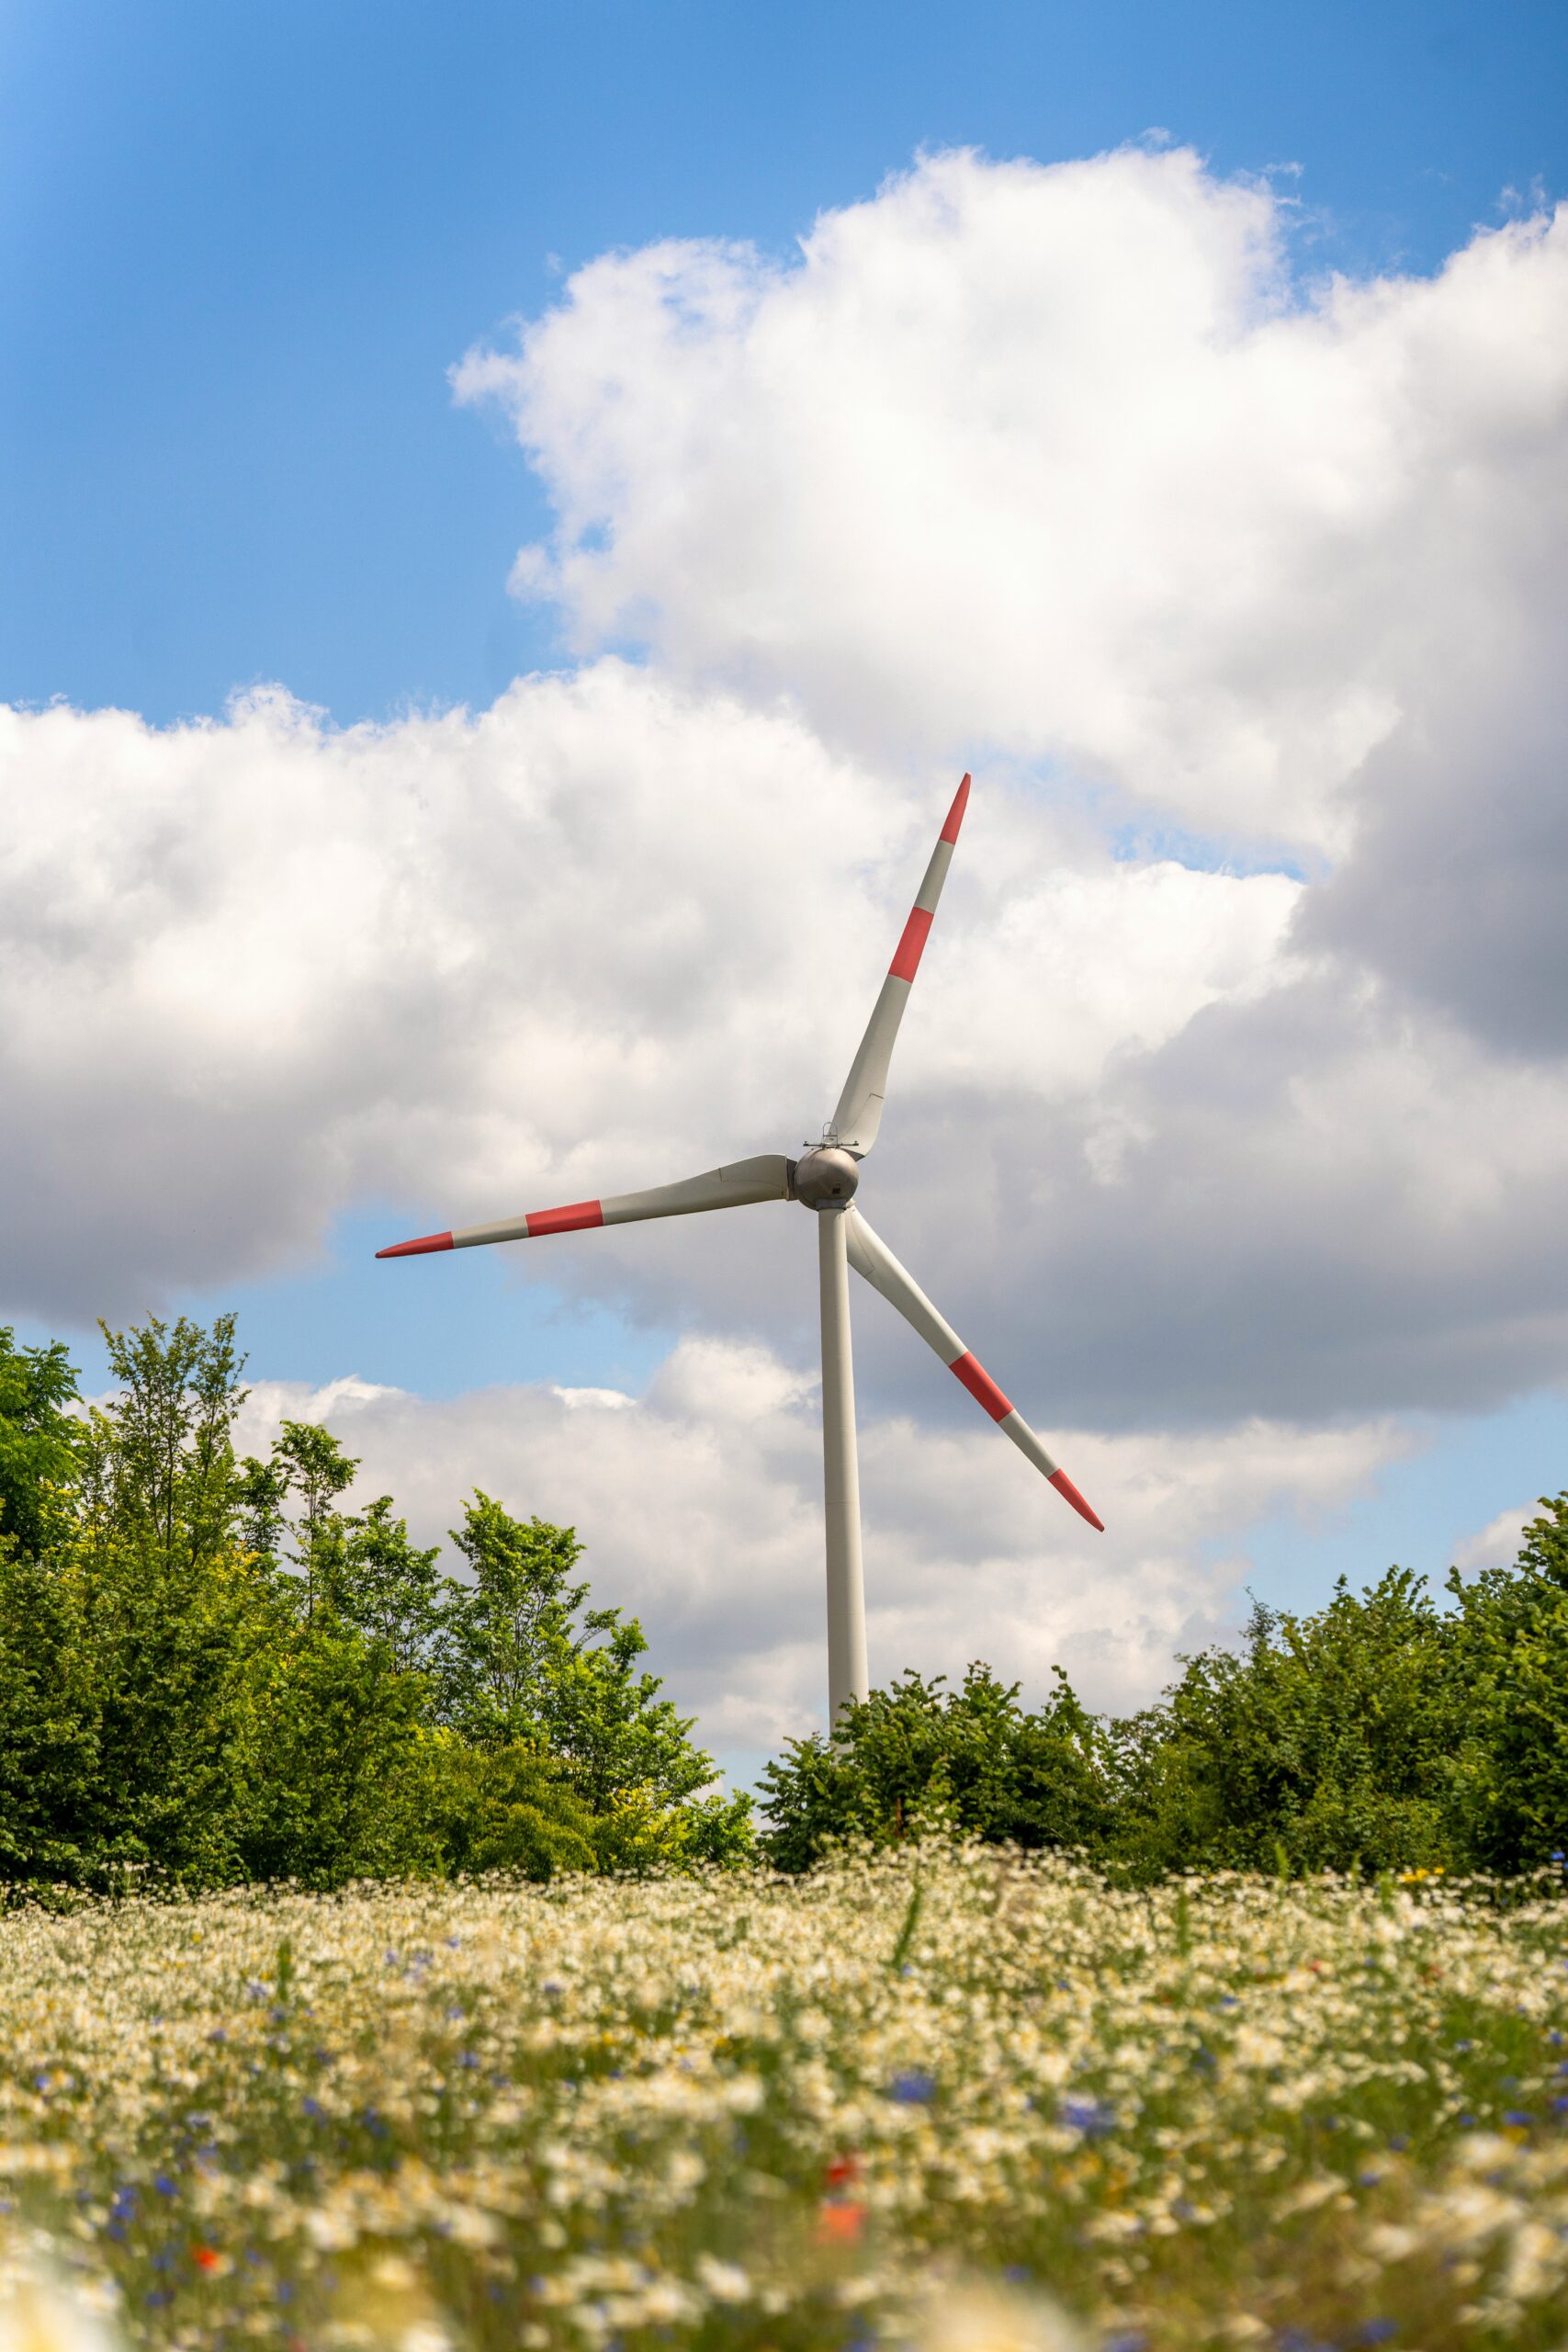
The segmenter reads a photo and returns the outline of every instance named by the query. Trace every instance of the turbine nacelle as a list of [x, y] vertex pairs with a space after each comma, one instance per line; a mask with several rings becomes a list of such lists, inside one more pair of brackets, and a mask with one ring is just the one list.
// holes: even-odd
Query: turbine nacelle
[[836, 1146], [824, 1146], [807, 1151], [794, 1166], [792, 1175], [792, 1196], [811, 1210], [830, 1212], [846, 1209], [858, 1188], [860, 1169], [854, 1157]]

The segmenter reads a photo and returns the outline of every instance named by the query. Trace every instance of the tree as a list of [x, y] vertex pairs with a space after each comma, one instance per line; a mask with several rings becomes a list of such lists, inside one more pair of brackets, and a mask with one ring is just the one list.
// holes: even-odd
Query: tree
[[19, 1554], [13, 1537], [0, 1536], [0, 1879], [35, 1878], [71, 1882], [82, 1876], [95, 1848], [102, 1776], [96, 1695], [89, 1649], [84, 1636], [79, 1583], [39, 1556]]
[[1448, 1583], [1456, 1603], [1456, 1677], [1463, 1700], [1452, 1800], [1456, 1838], [1481, 1867], [1511, 1873], [1547, 1862], [1568, 1847], [1568, 1493], [1541, 1500], [1542, 1515], [1529, 1525], [1513, 1567], [1484, 1570], [1471, 1583], [1453, 1572]]
[[594, 1817], [571, 1786], [558, 1759], [521, 1742], [489, 1749], [473, 1748], [447, 1729], [428, 1734], [410, 1759], [396, 1795], [442, 1871], [473, 1872], [501, 1870], [544, 1881], [563, 1871], [591, 1871], [599, 1866]]
[[125, 1334], [100, 1325], [119, 1393], [108, 1408], [93, 1415], [85, 1455], [94, 1484], [92, 1509], [100, 1521], [108, 1518], [146, 1563], [166, 1572], [195, 1567], [232, 1543], [237, 1498], [231, 1429], [248, 1393], [240, 1385], [244, 1361], [234, 1345], [235, 1317], [218, 1316], [209, 1332], [181, 1316], [171, 1328], [154, 1317]]
[[1103, 1840], [1111, 1821], [1111, 1797], [1100, 1733], [1057, 1669], [1057, 1687], [1043, 1707], [1031, 1713], [1019, 1705], [1017, 1685], [1004, 1686], [985, 1665], [974, 1664], [957, 1693], [913, 1673], [841, 1711], [834, 1735], [797, 1740], [763, 1773], [763, 1809], [771, 1826], [765, 1841], [769, 1858], [784, 1870], [807, 1868], [836, 1839], [859, 1835], [880, 1846], [940, 1828], [1029, 1848], [1090, 1845]]
[[307, 1621], [314, 1615], [321, 1585], [341, 1546], [342, 1521], [334, 1508], [337, 1498], [352, 1483], [359, 1465], [329, 1430], [315, 1423], [285, 1419], [265, 1463], [247, 1456], [237, 1473], [237, 1498], [248, 1547], [276, 1568], [292, 1571], [298, 1579], [300, 1605]]
[[438, 1570], [439, 1546], [422, 1548], [411, 1543], [406, 1520], [395, 1517], [392, 1497], [381, 1496], [370, 1503], [364, 1512], [338, 1520], [321, 1554], [321, 1586], [325, 1601], [342, 1622], [385, 1646], [394, 1668], [400, 1672], [439, 1671], [449, 1606], [456, 1586]]
[[147, 1866], [190, 1887], [285, 1875], [326, 1887], [354, 1876], [504, 1868], [543, 1877], [558, 1869], [678, 1867], [742, 1859], [750, 1848], [749, 1799], [692, 1796], [713, 1781], [713, 1767], [641, 1661], [647, 1644], [637, 1622], [589, 1606], [573, 1531], [516, 1520], [482, 1495], [468, 1508], [459, 1541], [475, 1572], [471, 1588], [448, 1580], [384, 1495], [356, 1513], [341, 1508], [358, 1466], [328, 1430], [287, 1420], [265, 1459], [236, 1463], [231, 1434], [245, 1395], [231, 1317], [206, 1329], [184, 1318], [105, 1333], [120, 1391], [80, 1423], [68, 1419], [74, 1384], [62, 1351], [0, 1346], [1, 1492], [29, 1541], [0, 1532], [0, 1880], [51, 1876], [100, 1883], [126, 1866]]
[[1116, 1852], [1136, 1875], [1192, 1867], [1310, 1871], [1426, 1867], [1448, 1864], [1452, 1761], [1463, 1713], [1454, 1674], [1452, 1622], [1436, 1610], [1423, 1580], [1395, 1566], [1362, 1594], [1352, 1593], [1342, 1577], [1327, 1607], [1305, 1617], [1255, 1605], [1241, 1655], [1217, 1648], [1191, 1657], [1157, 1707], [1114, 1727], [1115, 1750], [1122, 1789]]
[[412, 1770], [429, 1708], [423, 1679], [397, 1671], [385, 1643], [370, 1642], [321, 1609], [312, 1619], [282, 1616], [271, 1639], [253, 1660], [234, 1713], [234, 1849], [240, 1877], [261, 1879], [293, 1877], [313, 1887], [330, 1887], [357, 1875], [440, 1874], [441, 1844], [400, 1785]]
[[272, 1605], [266, 1582], [243, 1556], [235, 1540], [236, 1479], [231, 1430], [244, 1396], [231, 1317], [220, 1317], [209, 1331], [181, 1317], [171, 1327], [153, 1317], [127, 1334], [105, 1331], [120, 1393], [88, 1418], [73, 1525], [56, 1556], [56, 1573], [78, 1585], [96, 1707], [99, 1772], [94, 1849], [105, 1860], [148, 1860], [197, 1881], [232, 1870], [234, 1709], [252, 1657], [269, 1637]]
[[37, 1556], [44, 1547], [80, 1468], [81, 1422], [69, 1409], [78, 1396], [77, 1376], [62, 1342], [34, 1348], [17, 1348], [12, 1327], [0, 1327], [0, 1539], [10, 1537], [23, 1556]]
[[444, 1711], [472, 1742], [491, 1747], [542, 1737], [547, 1683], [557, 1661], [572, 1647], [575, 1620], [590, 1591], [587, 1581], [570, 1581], [582, 1550], [574, 1531], [553, 1526], [536, 1518], [520, 1522], [484, 1492], [477, 1490], [452, 1538], [472, 1569], [472, 1585], [453, 1591], [449, 1623]]
[[[691, 1723], [660, 1694], [662, 1679], [638, 1668], [649, 1645], [638, 1623], [615, 1609], [586, 1609], [589, 1583], [572, 1577], [582, 1549], [573, 1530], [514, 1519], [482, 1491], [465, 1509], [463, 1526], [452, 1537], [474, 1571], [472, 1586], [451, 1587], [446, 1632], [446, 1657], [444, 1713], [467, 1739], [485, 1748], [520, 1743], [552, 1751], [562, 1759], [572, 1784], [597, 1817], [605, 1817], [640, 1791], [643, 1808], [658, 1813], [680, 1806], [716, 1778], [712, 1758], [690, 1743]], [[738, 1840], [750, 1806], [731, 1804], [728, 1831], [713, 1825], [715, 1852]]]

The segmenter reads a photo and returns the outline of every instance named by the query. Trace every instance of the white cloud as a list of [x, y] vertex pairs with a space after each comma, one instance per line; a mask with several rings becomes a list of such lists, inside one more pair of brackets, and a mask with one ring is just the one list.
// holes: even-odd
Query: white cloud
[[1540, 1515], [1539, 1503], [1532, 1503], [1500, 1512], [1482, 1529], [1461, 1542], [1454, 1549], [1452, 1565], [1463, 1575], [1470, 1576], [1488, 1568], [1511, 1567], [1520, 1549], [1526, 1526]]
[[[423, 1541], [437, 1541], [456, 1521], [462, 1496], [478, 1485], [515, 1510], [578, 1526], [596, 1598], [640, 1614], [672, 1696], [699, 1712], [705, 1738], [725, 1747], [771, 1747], [816, 1723], [824, 1705], [825, 1656], [819, 1446], [812, 1384], [769, 1350], [694, 1338], [678, 1345], [640, 1399], [592, 1410], [545, 1386], [490, 1388], [440, 1403], [350, 1380], [323, 1390], [258, 1384], [241, 1430], [243, 1447], [261, 1449], [281, 1416], [327, 1420], [363, 1465], [356, 1497], [391, 1490]], [[1092, 1703], [1127, 1708], [1151, 1696], [1168, 1673], [1172, 1651], [1225, 1633], [1249, 1564], [1230, 1540], [1236, 1527], [1281, 1509], [1309, 1513], [1347, 1501], [1409, 1442], [1387, 1421], [1315, 1432], [1255, 1421], [1207, 1440], [1059, 1434], [1064, 1459], [1111, 1521], [1106, 1537], [1087, 1529], [973, 1408], [964, 1429], [934, 1435], [905, 1419], [871, 1420], [863, 1437], [869, 1636], [874, 1676], [885, 1679], [910, 1665], [958, 1677], [972, 1657], [986, 1657], [1041, 1697], [1059, 1659]]]
[[[133, 1313], [174, 1288], [267, 1269], [303, 1250], [353, 1198], [403, 1196], [445, 1224], [671, 1178], [758, 1149], [796, 1149], [829, 1111], [953, 781], [903, 778], [830, 754], [799, 721], [604, 661], [578, 675], [525, 680], [491, 708], [340, 731], [276, 691], [243, 700], [225, 720], [157, 730], [121, 712], [0, 712], [0, 755], [13, 782], [0, 849], [1, 1170], [28, 1213], [0, 1233], [0, 1296], [40, 1316]], [[993, 789], [974, 819], [942, 930], [950, 968], [921, 987], [926, 1028], [911, 1023], [898, 1071], [909, 1098], [1005, 1080], [1047, 1095], [1081, 1086], [1122, 1046], [1168, 1037], [1202, 1004], [1260, 982], [1290, 912], [1290, 883], [1120, 865], [1076, 829]], [[587, 1284], [678, 1279], [691, 1242], [603, 1236]], [[1053, 1004], [1048, 1023], [997, 1017], [995, 989]]]
[[476, 348], [454, 374], [460, 398], [502, 401], [559, 513], [548, 548], [527, 550], [516, 584], [556, 599], [579, 648], [634, 638], [678, 673], [795, 696], [830, 739], [966, 755], [971, 745], [1062, 761], [1207, 831], [1343, 847], [1356, 773], [1472, 644], [1503, 639], [1560, 565], [1568, 484], [1568, 220], [1523, 222], [1476, 239], [1434, 280], [1330, 281], [1302, 294], [1292, 277], [1288, 209], [1269, 185], [1221, 182], [1180, 149], [1041, 166], [942, 153], [886, 184], [874, 199], [821, 218], [788, 262], [733, 243], [671, 241], [589, 263], [512, 351]]

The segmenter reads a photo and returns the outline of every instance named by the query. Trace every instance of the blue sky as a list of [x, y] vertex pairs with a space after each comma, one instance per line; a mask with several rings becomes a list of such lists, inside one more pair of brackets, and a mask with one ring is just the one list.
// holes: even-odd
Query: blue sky
[[[1278, 195], [1296, 279], [1390, 280], [1435, 271], [1474, 233], [1551, 202], [1568, 179], [1568, 17], [1546, 6], [114, 6], [21, 0], [0, 26], [0, 702], [136, 711], [154, 726], [223, 711], [234, 691], [274, 680], [337, 726], [493, 702], [520, 673], [574, 662], [567, 599], [523, 603], [506, 586], [519, 547], [548, 538], [563, 475], [530, 469], [508, 401], [456, 401], [448, 371], [478, 345], [507, 349], [515, 318], [539, 319], [586, 265], [662, 240], [744, 240], [785, 261], [820, 213], [865, 203], [919, 154], [963, 147], [1050, 164], [1148, 140], [1195, 148], [1213, 185], [1265, 175]], [[424, 1210], [418, 1182], [400, 1167], [384, 1186], [346, 1176], [254, 1263], [241, 1244], [170, 1258], [146, 1305], [239, 1307], [258, 1376], [315, 1385], [351, 1372], [438, 1400], [513, 1379], [640, 1392], [681, 1336], [716, 1328], [714, 1298], [694, 1278], [523, 1271], [495, 1256], [389, 1271], [370, 1252]], [[1197, 1569], [1245, 1555], [1254, 1589], [1299, 1603], [1394, 1557], [1439, 1572], [1456, 1544], [1566, 1476], [1565, 1363], [1517, 1312], [1518, 1354], [1445, 1385], [1401, 1373], [1346, 1401], [1344, 1418], [1393, 1415], [1404, 1435], [1348, 1485], [1298, 1489], [1192, 1537]], [[1164, 817], [1107, 818], [1117, 850], [1180, 841], [1175, 862], [1247, 871], [1246, 831], [1168, 803]], [[92, 1380], [102, 1360], [66, 1284], [52, 1316], [22, 1283], [0, 1306], [30, 1334], [67, 1329]], [[926, 1409], [874, 1337], [865, 1374], [874, 1410]], [[1311, 834], [1269, 836], [1258, 860], [1287, 878], [1319, 870]], [[825, 741], [866, 754], [867, 737], [822, 718], [804, 655], [798, 693]], [[748, 1342], [766, 1337], [768, 1285], [732, 1328]]]
[[10, 698], [126, 704], [156, 719], [219, 708], [236, 684], [276, 677], [344, 722], [425, 698], [485, 701], [551, 643], [504, 594], [511, 558], [541, 513], [525, 469], [480, 418], [453, 412], [445, 370], [473, 340], [547, 300], [560, 275], [609, 247], [715, 234], [786, 248], [820, 210], [866, 197], [920, 148], [964, 144], [1043, 160], [1092, 153], [1158, 128], [1201, 150], [1221, 175], [1292, 165], [1322, 266], [1430, 268], [1516, 191], [1563, 184], [1568, 19], [1547, 5], [1130, 6], [732, 5], [461, 6], [354, 5], [113, 6], [18, 0], [0, 30], [0, 280], [7, 322], [0, 421], [7, 556], [0, 596], [0, 691]]

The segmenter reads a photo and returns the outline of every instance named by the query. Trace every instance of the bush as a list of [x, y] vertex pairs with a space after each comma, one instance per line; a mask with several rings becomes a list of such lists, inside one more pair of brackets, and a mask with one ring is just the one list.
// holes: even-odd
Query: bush
[[883, 1847], [942, 1826], [988, 1841], [1026, 1847], [1100, 1847], [1110, 1834], [1114, 1812], [1103, 1732], [1081, 1706], [1059, 1669], [1055, 1692], [1044, 1707], [1031, 1714], [1018, 1704], [1018, 1686], [1004, 1686], [985, 1666], [976, 1664], [956, 1693], [915, 1674], [844, 1709], [835, 1736], [795, 1740], [763, 1775], [763, 1808], [772, 1826], [765, 1842], [769, 1858], [780, 1868], [797, 1871], [816, 1861], [833, 1842], [854, 1837]]

